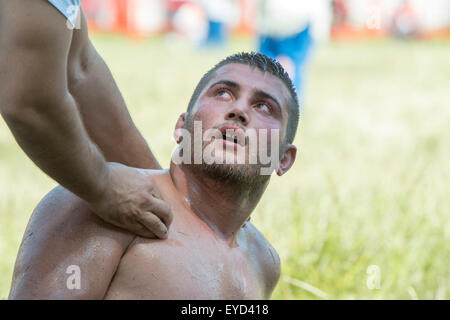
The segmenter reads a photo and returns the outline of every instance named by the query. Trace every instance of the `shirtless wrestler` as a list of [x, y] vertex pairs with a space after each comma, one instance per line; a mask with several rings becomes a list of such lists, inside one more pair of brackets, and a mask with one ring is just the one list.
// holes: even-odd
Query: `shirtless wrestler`
[[[176, 163], [173, 156], [169, 170], [142, 170], [153, 179], [163, 198], [173, 208], [174, 216], [167, 240], [146, 239], [110, 225], [90, 213], [84, 201], [62, 187], [58, 187], [49, 193], [35, 209], [28, 226], [17, 258], [10, 295], [10, 299], [262, 299], [270, 297], [280, 275], [280, 261], [276, 251], [248, 219], [268, 186], [270, 175], [261, 175], [262, 164], [209, 164], [205, 161], [200, 164]], [[244, 148], [246, 160], [253, 152], [244, 136], [248, 131], [267, 132], [279, 130], [279, 156], [273, 169], [279, 176], [287, 172], [295, 161], [296, 148], [292, 143], [298, 123], [298, 104], [295, 91], [287, 75], [278, 63], [263, 55], [255, 53], [243, 53], [231, 56], [223, 60], [206, 74], [197, 85], [186, 112], [179, 117], [174, 132], [175, 139], [181, 146], [186, 132], [192, 133], [194, 123], [201, 121], [203, 131], [213, 128], [221, 132], [220, 136], [201, 143], [202, 150], [212, 150], [209, 156], [213, 158], [221, 152], [236, 154]], [[79, 268], [80, 287], [75, 288], [68, 286], [68, 269], [71, 265]]]

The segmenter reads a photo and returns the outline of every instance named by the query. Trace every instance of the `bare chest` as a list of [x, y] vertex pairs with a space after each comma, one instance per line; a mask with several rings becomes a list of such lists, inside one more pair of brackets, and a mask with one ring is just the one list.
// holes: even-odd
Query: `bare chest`
[[123, 257], [106, 297], [107, 298], [131, 299], [263, 299], [263, 281], [256, 262], [249, 251], [242, 248], [227, 248], [220, 244], [213, 241], [205, 241], [201, 239], [181, 234], [177, 234], [164, 241], [137, 239]]

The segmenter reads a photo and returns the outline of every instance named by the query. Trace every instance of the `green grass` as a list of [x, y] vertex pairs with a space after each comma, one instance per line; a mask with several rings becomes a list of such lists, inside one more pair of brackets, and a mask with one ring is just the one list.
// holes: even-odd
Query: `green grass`
[[[298, 160], [288, 174], [280, 178], [275, 176], [252, 218], [278, 251], [282, 261], [282, 277], [273, 295], [275, 299], [314, 299], [324, 297], [342, 299], [450, 299], [450, 147], [450, 42], [416, 42], [368, 41], [355, 43], [330, 43], [318, 47], [309, 69], [305, 101], [296, 143], [299, 148]], [[139, 42], [97, 34], [93, 41], [109, 65], [124, 95], [136, 123], [163, 165], [167, 166], [175, 144], [171, 137], [177, 116], [186, 109], [188, 99], [201, 75], [222, 57], [237, 50], [251, 50], [252, 42], [246, 39], [235, 39], [226, 51], [198, 52], [182, 44], [168, 46], [162, 38]], [[16, 144], [3, 122], [0, 126], [0, 298], [8, 296], [15, 257], [31, 211], [41, 197], [55, 185], [30, 162]], [[367, 267], [377, 265], [381, 273], [380, 289], [370, 290], [366, 284], [368, 278]]]

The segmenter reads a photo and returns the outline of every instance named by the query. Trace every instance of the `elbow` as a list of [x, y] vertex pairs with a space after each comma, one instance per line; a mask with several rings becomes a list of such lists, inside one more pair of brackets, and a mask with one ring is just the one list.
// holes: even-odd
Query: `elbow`
[[20, 94], [12, 92], [7, 93], [9, 94], [4, 94], [0, 91], [0, 113], [4, 119], [8, 123], [16, 123], [23, 119], [23, 115], [29, 112], [30, 108], [26, 107], [24, 103], [20, 100]]
[[[0, 113], [8, 125], [13, 124], [25, 124], [35, 123], [40, 118], [47, 118], [51, 119], [59, 114], [62, 107], [68, 100], [69, 94], [64, 86], [51, 86], [45, 81], [41, 82], [37, 81], [29, 81], [22, 74], [16, 77], [10, 72], [2, 72], [0, 64]], [[52, 79], [51, 83], [56, 82]]]
[[23, 113], [21, 109], [22, 108], [20, 108], [2, 103], [4, 101], [0, 101], [0, 113], [4, 119], [7, 123], [15, 123], [19, 121], [20, 119], [20, 114]]
[[9, 126], [26, 126], [32, 125], [42, 120], [43, 115], [45, 118], [53, 114], [53, 110], [58, 100], [61, 101], [61, 97], [55, 97], [51, 99], [48, 97], [39, 97], [34, 95], [32, 100], [27, 98], [27, 94], [17, 95], [12, 95], [2, 98], [0, 93], [0, 114]]
[[16, 113], [13, 106], [12, 107], [12, 103], [7, 100], [10, 100], [6, 98], [5, 95], [0, 92], [0, 113], [3, 117], [6, 120], [15, 116], [15, 112]]
[[27, 123], [29, 123], [29, 119], [32, 119], [31, 112], [32, 111], [30, 108], [26, 108], [22, 105], [18, 104], [5, 104], [0, 101], [0, 114], [11, 129], [20, 126], [27, 126]]
[[20, 103], [19, 103], [22, 92], [19, 88], [15, 88], [8, 84], [8, 76], [13, 76], [9, 73], [5, 74], [1, 69], [2, 69], [0, 64], [0, 112], [1, 116], [6, 120], [4, 121], [10, 122], [7, 120], [14, 120], [20, 116], [21, 110]]

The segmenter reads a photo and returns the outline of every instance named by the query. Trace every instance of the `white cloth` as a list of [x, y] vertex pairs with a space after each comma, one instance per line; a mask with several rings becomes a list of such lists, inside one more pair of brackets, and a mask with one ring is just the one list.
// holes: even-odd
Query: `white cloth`
[[72, 26], [76, 26], [77, 19], [79, 12], [82, 0], [48, 0], [51, 4], [59, 10], [68, 20], [71, 24]]

